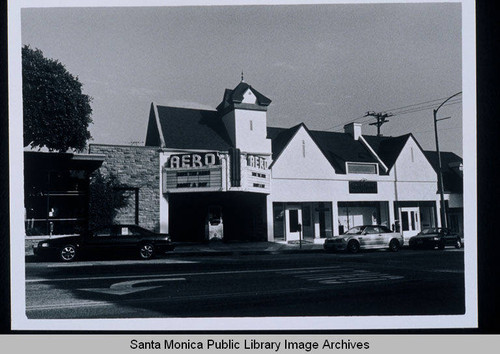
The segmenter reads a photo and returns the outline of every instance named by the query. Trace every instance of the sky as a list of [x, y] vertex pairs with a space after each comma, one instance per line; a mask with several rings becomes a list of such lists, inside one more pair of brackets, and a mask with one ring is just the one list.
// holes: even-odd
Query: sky
[[[311, 130], [341, 131], [344, 124], [354, 121], [363, 123], [363, 134], [376, 135], [376, 127], [368, 125], [375, 120], [364, 116], [367, 111], [394, 113], [381, 128], [382, 134], [393, 137], [411, 132], [425, 150], [435, 150], [433, 118], [432, 110], [447, 98], [462, 90], [462, 22], [461, 5], [456, 3], [417, 3], [413, 4], [349, 4], [250, 6], [107, 7], [93, 8], [23, 8], [21, 14], [22, 43], [42, 50], [45, 56], [60, 61], [83, 85], [83, 92], [92, 97], [93, 123], [90, 127], [93, 143], [122, 144], [144, 144], [151, 102], [168, 106], [215, 109], [222, 99], [225, 89], [237, 87], [243, 70], [245, 81], [273, 101], [268, 109], [268, 126], [290, 127], [302, 122]], [[438, 117], [447, 119], [438, 122], [440, 150], [455, 152], [462, 157], [462, 108], [460, 95], [438, 111]]]

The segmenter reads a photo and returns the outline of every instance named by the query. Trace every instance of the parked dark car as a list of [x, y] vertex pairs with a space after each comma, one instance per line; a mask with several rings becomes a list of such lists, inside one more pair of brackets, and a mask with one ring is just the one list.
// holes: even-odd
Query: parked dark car
[[60, 260], [66, 262], [74, 261], [79, 255], [99, 252], [108, 255], [128, 252], [132, 252], [141, 259], [150, 259], [156, 254], [162, 253], [173, 250], [175, 247], [167, 234], [158, 234], [136, 225], [112, 225], [95, 229], [78, 236], [63, 237], [44, 240], [33, 247], [34, 254], [38, 256], [55, 256]]
[[351, 253], [356, 253], [361, 249], [380, 249], [386, 248], [393, 252], [397, 252], [403, 244], [403, 238], [401, 234], [397, 232], [394, 232], [385, 226], [381, 225], [363, 225], [350, 228], [347, 232], [342, 235], [329, 238], [326, 239], [323, 246], [325, 250], [338, 251], [347, 251]]
[[431, 249], [435, 249], [436, 247], [441, 250], [445, 248], [445, 246], [453, 246], [458, 249], [462, 247], [461, 237], [457, 234], [448, 229], [444, 228], [428, 228], [423, 230], [418, 234], [410, 238], [409, 243], [409, 247], [413, 249], [422, 248]]

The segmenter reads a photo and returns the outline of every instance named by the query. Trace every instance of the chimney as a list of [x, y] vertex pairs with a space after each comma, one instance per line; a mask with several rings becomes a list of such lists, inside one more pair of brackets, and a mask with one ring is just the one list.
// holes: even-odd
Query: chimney
[[353, 123], [355, 122], [347, 124], [344, 127], [344, 132], [349, 134], [357, 141], [362, 134], [362, 128], [361, 130], [362, 124], [360, 123]]

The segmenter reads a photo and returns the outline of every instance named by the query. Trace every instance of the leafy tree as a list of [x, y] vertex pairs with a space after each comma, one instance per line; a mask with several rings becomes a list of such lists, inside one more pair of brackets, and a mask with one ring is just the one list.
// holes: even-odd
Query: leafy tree
[[111, 225], [120, 208], [125, 207], [128, 203], [127, 198], [122, 189], [120, 189], [121, 185], [114, 174], [104, 175], [100, 171], [96, 171], [91, 178], [89, 189], [89, 229], [94, 229], [101, 226]]
[[83, 94], [81, 89], [82, 85], [77, 78], [66, 70], [65, 66], [56, 60], [45, 58], [41, 50], [33, 49], [26, 45], [22, 49], [23, 100], [24, 120], [24, 146], [41, 147], [46, 147], [51, 151], [63, 152], [72, 149], [80, 151], [85, 148], [87, 140], [91, 138], [88, 126], [92, 122], [91, 117], [92, 110], [90, 105], [91, 99], [88, 95]]

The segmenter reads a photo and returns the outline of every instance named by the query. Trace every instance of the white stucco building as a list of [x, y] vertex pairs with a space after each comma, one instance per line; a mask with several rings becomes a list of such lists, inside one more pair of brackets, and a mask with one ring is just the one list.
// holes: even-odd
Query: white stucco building
[[[264, 240], [278, 242], [296, 241], [300, 238], [312, 242], [321, 243], [327, 237], [339, 234], [351, 227], [363, 224], [382, 224], [402, 231], [406, 241], [425, 227], [440, 226], [439, 198], [436, 169], [432, 162], [432, 153], [423, 150], [412, 134], [394, 137], [363, 135], [361, 123], [346, 124], [342, 133], [310, 130], [302, 123], [290, 128], [269, 127], [267, 123], [267, 108], [272, 101], [243, 81], [233, 89], [226, 89], [222, 101], [215, 111], [151, 105], [145, 147], [157, 148], [158, 187], [159, 201], [153, 208], [159, 231], [170, 233], [176, 241], [197, 241], [214, 238], [229, 240]], [[448, 192], [449, 205], [460, 208], [460, 196]]]

